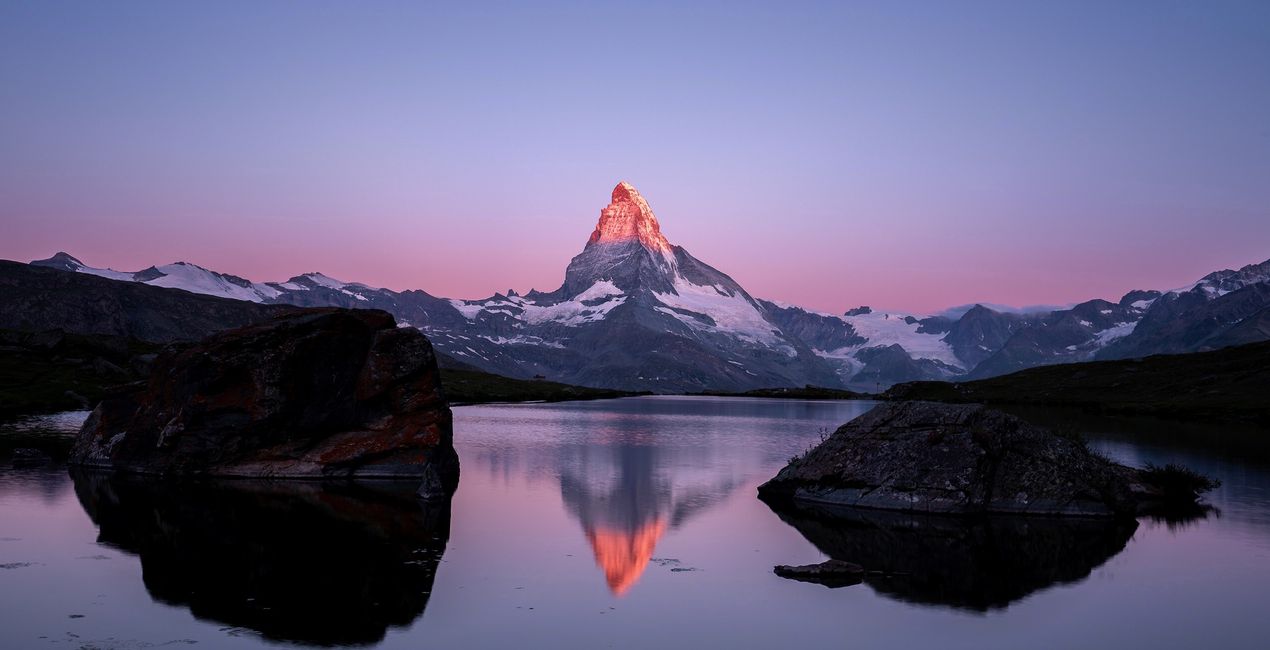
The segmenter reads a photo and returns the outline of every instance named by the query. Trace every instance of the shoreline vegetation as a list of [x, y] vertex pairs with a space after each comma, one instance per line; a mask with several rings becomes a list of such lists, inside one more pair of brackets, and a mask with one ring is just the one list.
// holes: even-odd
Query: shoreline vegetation
[[476, 370], [447, 368], [442, 366], [440, 370], [442, 386], [451, 407], [495, 403], [580, 401], [650, 395], [651, 393], [594, 388], [570, 385], [542, 379], [527, 380], [512, 378]]
[[739, 392], [719, 391], [705, 391], [684, 393], [689, 396], [732, 397], [769, 398], [780, 399], [809, 400], [862, 400], [879, 399], [879, 395], [858, 392], [845, 389], [840, 389], [809, 385], [802, 387], [785, 387], [757, 389]]
[[1261, 342], [1211, 351], [1037, 367], [1002, 376], [960, 383], [923, 381], [896, 385], [882, 395], [882, 399], [893, 401], [927, 401], [1073, 408], [1106, 415], [1141, 415], [1191, 420], [1213, 420], [1270, 424], [1270, 342]]

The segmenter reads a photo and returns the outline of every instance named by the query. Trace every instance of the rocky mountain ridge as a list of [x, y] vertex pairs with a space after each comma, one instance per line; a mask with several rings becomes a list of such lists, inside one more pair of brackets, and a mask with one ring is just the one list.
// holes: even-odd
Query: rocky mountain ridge
[[485, 371], [521, 378], [540, 376], [567, 383], [610, 388], [672, 392], [711, 390], [736, 391], [807, 384], [873, 390], [903, 381], [978, 379], [1041, 365], [1201, 350], [1270, 338], [1270, 262], [1211, 273], [1190, 286], [1168, 292], [1135, 290], [1115, 302], [1099, 299], [1056, 310], [1011, 312], [980, 305], [932, 316], [879, 312], [863, 306], [832, 315], [754, 297], [730, 277], [669, 242], [647, 200], [625, 180], [614, 189], [582, 251], [569, 262], [562, 285], [553, 291], [506, 292], [478, 300], [445, 299], [417, 290], [398, 292], [307, 273], [282, 282], [257, 282], [179, 262], [130, 273], [90, 267], [64, 252], [31, 264], [258, 303], [381, 309], [392, 313], [401, 325], [423, 330], [442, 353]]

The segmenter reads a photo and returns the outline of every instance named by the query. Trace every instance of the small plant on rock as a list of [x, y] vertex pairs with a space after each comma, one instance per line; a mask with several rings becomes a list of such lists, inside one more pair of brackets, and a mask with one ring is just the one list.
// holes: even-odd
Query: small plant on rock
[[1157, 489], [1166, 501], [1193, 501], [1200, 495], [1221, 486], [1220, 480], [1206, 476], [1186, 467], [1171, 463], [1161, 467], [1148, 462], [1146, 468], [1141, 471], [1141, 479], [1144, 483]]

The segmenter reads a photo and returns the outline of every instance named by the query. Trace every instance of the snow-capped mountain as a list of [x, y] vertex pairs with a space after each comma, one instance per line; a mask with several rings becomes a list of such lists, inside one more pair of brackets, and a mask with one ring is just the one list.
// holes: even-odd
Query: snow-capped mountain
[[1039, 365], [1170, 352], [1193, 351], [1270, 338], [1270, 262], [1212, 273], [1189, 286], [1169, 292], [1133, 291], [1116, 302], [1093, 300], [1062, 309], [1001, 310], [979, 304], [930, 316], [875, 311], [863, 306], [833, 315], [753, 297], [733, 279], [668, 241], [647, 200], [627, 182], [616, 185], [582, 251], [569, 262], [562, 286], [551, 292], [499, 293], [482, 300], [445, 299], [419, 290], [396, 292], [308, 272], [283, 282], [254, 282], [180, 261], [131, 273], [90, 267], [64, 252], [32, 264], [127, 281], [261, 303], [382, 309], [394, 314], [401, 325], [423, 329], [440, 351], [459, 361], [492, 372], [523, 378], [538, 376], [581, 385], [662, 391], [730, 390], [811, 384], [872, 389], [903, 381], [987, 377]]
[[240, 277], [219, 273], [185, 262], [177, 262], [160, 266], [152, 266], [141, 271], [127, 272], [90, 267], [65, 252], [59, 252], [49, 259], [35, 261], [31, 264], [94, 275], [109, 279], [140, 282], [154, 286], [182, 289], [190, 292], [256, 302], [266, 302], [280, 295], [282, 291], [269, 284], [251, 282]]
[[[548, 293], [532, 291], [523, 296], [498, 294], [485, 300], [451, 302], [469, 322], [465, 329], [519, 353], [534, 372], [565, 381], [587, 385], [664, 390], [740, 389], [763, 386], [838, 382], [832, 365], [817, 356], [801, 339], [786, 334], [769, 318], [764, 306], [729, 277], [667, 241], [648, 202], [627, 182], [617, 184], [582, 252], [569, 262], [562, 287]], [[478, 351], [455, 350], [454, 355], [479, 367]]]

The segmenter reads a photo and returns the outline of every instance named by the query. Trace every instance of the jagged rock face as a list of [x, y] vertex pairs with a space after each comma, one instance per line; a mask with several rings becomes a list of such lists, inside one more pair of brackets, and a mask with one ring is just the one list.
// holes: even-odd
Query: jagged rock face
[[950, 326], [944, 340], [952, 346], [957, 357], [965, 362], [967, 368], [973, 368], [988, 358], [1003, 346], [1013, 333], [1024, 325], [1023, 319], [1017, 315], [1001, 313], [980, 305], [975, 305]]
[[426, 478], [451, 490], [457, 482], [457, 459], [452, 444], [451, 414], [441, 391], [434, 353], [426, 338], [416, 330], [397, 327], [391, 316], [379, 311], [330, 309], [285, 316], [267, 323], [221, 333], [187, 348], [167, 350], [156, 359], [148, 383], [142, 388], [105, 400], [95, 409], [79, 433], [70, 457], [73, 464], [160, 475], [198, 474], [245, 477], [347, 477]]
[[1123, 307], [1132, 307], [1143, 308], [1161, 296], [1162, 292], [1154, 290], [1134, 290], [1125, 294], [1121, 299], [1118, 304]]
[[951, 405], [922, 402], [887, 403], [844, 425], [823, 443], [792, 462], [759, 489], [760, 497], [780, 501], [930, 513], [970, 514], [1001, 513], [1088, 516], [1129, 516], [1135, 513], [1134, 471], [1095, 455], [1078, 441], [1058, 436], [1002, 412], [977, 405]]
[[993, 353], [976, 365], [966, 378], [975, 379], [1005, 374], [1032, 367], [1090, 360], [1109, 343], [1132, 332], [1142, 318], [1145, 311], [1138, 306], [1114, 303], [1096, 299], [1075, 305], [1071, 308], [1036, 316], [1016, 327], [1014, 333]]
[[672, 247], [661, 233], [659, 224], [648, 203], [631, 184], [621, 181], [613, 190], [611, 203], [601, 210], [600, 221], [588, 240], [588, 244], [603, 243], [619, 243], [637, 241], [650, 250], [658, 252], [668, 252]]
[[[1108, 346], [1097, 354], [1098, 359], [1119, 359], [1164, 353], [1170, 354], [1211, 350], [1222, 347], [1266, 340], [1270, 330], [1266, 325], [1270, 320], [1270, 284], [1260, 282], [1247, 284], [1225, 293], [1207, 290], [1201, 286], [1183, 293], [1171, 293], [1157, 298], [1132, 333]], [[1233, 283], [1230, 277], [1222, 277], [1218, 283], [1228, 287]]]
[[[530, 292], [524, 296], [498, 295], [483, 301], [461, 301], [458, 306], [473, 327], [489, 333], [486, 338], [507, 341], [534, 373], [574, 384], [654, 390], [742, 390], [755, 387], [814, 384], [835, 385], [839, 382], [831, 365], [816, 356], [802, 339], [784, 334], [768, 310], [730, 277], [668, 242], [646, 200], [627, 182], [617, 185], [583, 251], [570, 261], [562, 287], [550, 293]], [[482, 366], [490, 355], [479, 347], [455, 350], [456, 358]]]
[[876, 385], [918, 380], [931, 377], [950, 377], [958, 375], [958, 369], [931, 359], [914, 359], [898, 344], [861, 349], [855, 355], [865, 366], [854, 375], [853, 382], [866, 385], [872, 382]]
[[633, 186], [623, 180], [613, 189], [611, 203], [601, 210], [599, 220], [583, 251], [569, 262], [563, 286], [548, 296], [557, 300], [566, 300], [582, 293], [599, 281], [608, 281], [625, 293], [646, 289], [659, 292], [672, 291], [676, 262], [676, 251], [661, 232], [659, 223], [647, 202]]
[[859, 335], [851, 324], [841, 319], [812, 313], [797, 307], [783, 306], [767, 301], [760, 301], [769, 317], [785, 332], [797, 338], [816, 350], [835, 350], [847, 347], [864, 345], [868, 340]]

